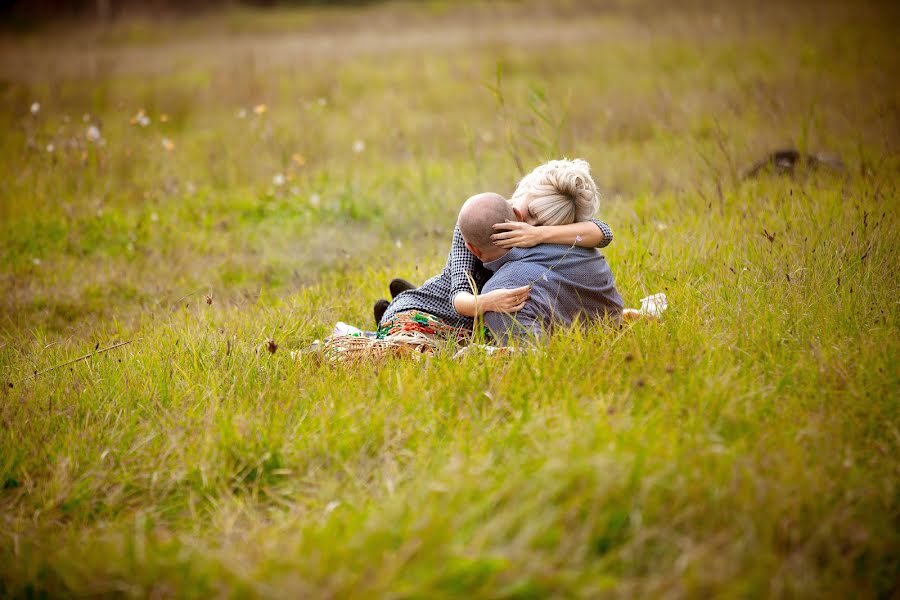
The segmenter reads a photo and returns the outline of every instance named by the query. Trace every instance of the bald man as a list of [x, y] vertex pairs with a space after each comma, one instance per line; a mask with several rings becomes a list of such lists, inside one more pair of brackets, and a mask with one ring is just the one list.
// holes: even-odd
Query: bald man
[[[453, 340], [464, 341], [471, 338], [474, 322], [472, 318], [459, 313], [454, 305], [453, 298], [461, 292], [479, 292], [492, 273], [483, 267], [482, 262], [467, 250], [459, 228], [456, 226], [447, 262], [442, 272], [426, 281], [422, 286], [399, 293], [390, 303], [380, 300], [375, 306], [375, 319], [378, 326], [378, 336], [382, 338], [412, 332]], [[513, 212], [499, 194], [480, 194], [472, 198], [484, 196], [497, 196], [506, 206], [506, 210], [497, 222], [504, 222], [505, 218], [516, 219]]]
[[491, 239], [494, 224], [509, 219], [513, 208], [498, 194], [479, 194], [466, 201], [459, 214], [458, 227], [468, 249], [483, 262], [483, 266], [493, 274], [481, 290], [483, 294], [499, 288], [514, 288], [531, 285], [530, 297], [518, 313], [486, 312], [484, 319], [498, 344], [507, 345], [513, 340], [535, 339], [557, 326], [569, 326], [576, 322], [586, 325], [605, 320], [620, 322], [624, 303], [615, 286], [614, 279], [606, 260], [596, 249], [552, 244], [540, 244], [531, 248], [514, 248], [507, 250], [494, 245]]

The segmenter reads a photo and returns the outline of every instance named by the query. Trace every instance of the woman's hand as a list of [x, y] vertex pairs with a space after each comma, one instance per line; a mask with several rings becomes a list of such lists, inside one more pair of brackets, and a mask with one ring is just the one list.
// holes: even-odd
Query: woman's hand
[[530, 248], [544, 242], [542, 227], [534, 226], [524, 222], [514, 221], [505, 221], [507, 222], [494, 224], [493, 229], [499, 232], [490, 236], [495, 246], [507, 249], [514, 247]]
[[517, 288], [507, 289], [499, 289], [476, 296], [468, 292], [460, 291], [454, 296], [452, 301], [455, 309], [460, 315], [471, 317], [482, 315], [487, 312], [495, 312], [512, 313], [521, 310], [530, 295], [530, 285]]
[[494, 290], [478, 297], [479, 313], [494, 312], [510, 313], [517, 312], [523, 308], [530, 295], [531, 286], [525, 286], [517, 288]]

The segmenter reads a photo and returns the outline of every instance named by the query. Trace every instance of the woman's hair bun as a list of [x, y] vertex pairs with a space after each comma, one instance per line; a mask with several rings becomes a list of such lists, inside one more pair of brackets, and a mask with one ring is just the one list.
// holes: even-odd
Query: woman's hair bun
[[590, 174], [590, 165], [583, 159], [563, 159], [550, 161], [536, 168], [522, 179], [512, 197], [515, 200], [523, 197], [527, 198], [530, 211], [541, 225], [557, 225], [590, 220], [597, 211], [599, 203], [599, 193], [597, 187]]

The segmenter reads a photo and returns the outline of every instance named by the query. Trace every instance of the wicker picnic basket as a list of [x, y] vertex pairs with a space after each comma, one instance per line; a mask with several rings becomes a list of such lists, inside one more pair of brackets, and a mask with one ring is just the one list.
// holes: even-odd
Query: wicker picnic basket
[[382, 339], [351, 335], [335, 336], [325, 342], [322, 348], [322, 356], [330, 362], [380, 361], [390, 356], [411, 358], [418, 361], [424, 356], [431, 356], [448, 343], [416, 332], [410, 332], [399, 335], [389, 336]]

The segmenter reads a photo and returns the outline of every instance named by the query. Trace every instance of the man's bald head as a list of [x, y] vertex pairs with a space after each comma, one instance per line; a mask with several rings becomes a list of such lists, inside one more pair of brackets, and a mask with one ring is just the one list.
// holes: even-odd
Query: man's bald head
[[461, 234], [467, 243], [479, 251], [475, 255], [486, 255], [483, 259], [492, 260], [495, 255], [501, 255], [506, 252], [494, 245], [491, 239], [491, 235], [496, 233], [492, 226], [497, 223], [502, 223], [508, 220], [516, 220], [515, 214], [511, 206], [501, 195], [489, 192], [475, 195], [469, 198], [463, 205], [459, 213], [458, 224]]

